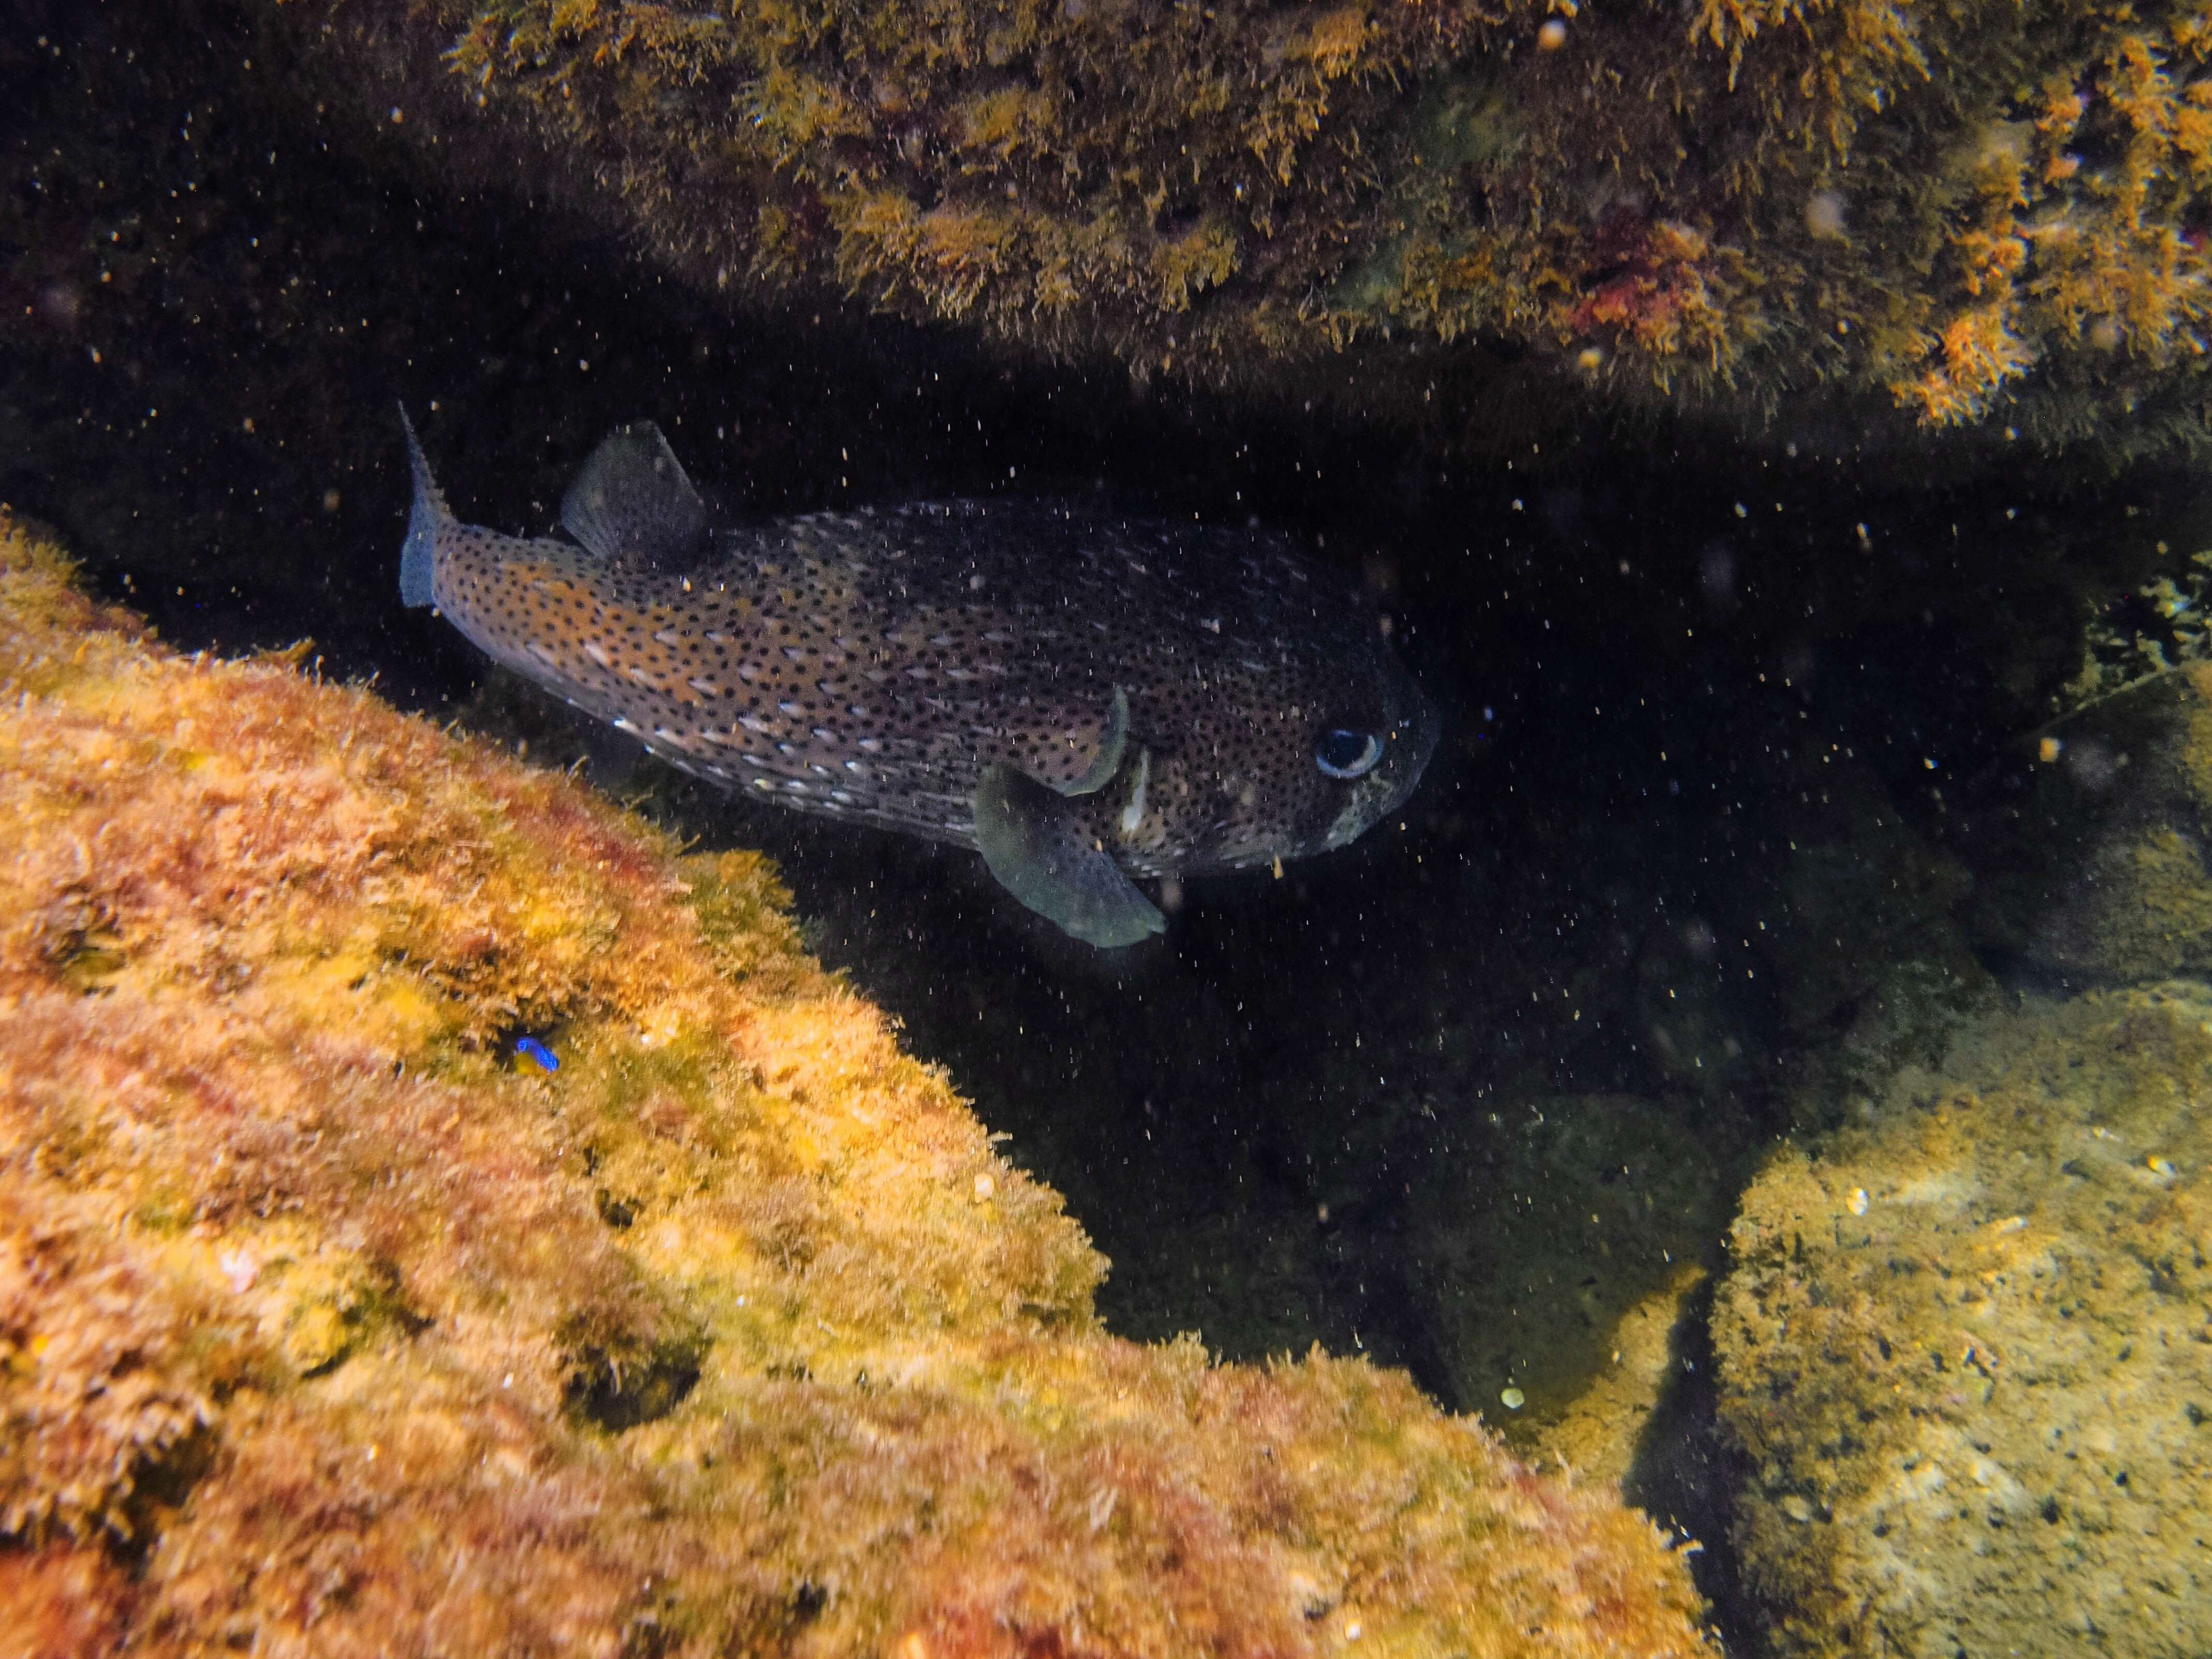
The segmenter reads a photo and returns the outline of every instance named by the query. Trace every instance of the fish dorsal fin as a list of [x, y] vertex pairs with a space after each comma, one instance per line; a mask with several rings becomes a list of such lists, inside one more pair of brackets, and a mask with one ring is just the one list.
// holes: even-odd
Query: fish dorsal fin
[[655, 564], [680, 565], [696, 561], [705, 550], [711, 527], [709, 513], [658, 426], [641, 420], [611, 434], [594, 450], [567, 491], [562, 504], [562, 525], [586, 548], [604, 559], [636, 560]]
[[1165, 918], [1136, 888], [1087, 829], [1075, 798], [1063, 795], [1012, 767], [999, 762], [986, 768], [973, 801], [978, 842], [991, 873], [1017, 900], [1077, 938], [1101, 949], [1130, 945], [1165, 930]]
[[434, 480], [410, 419], [403, 403], [400, 410], [413, 480], [413, 500], [401, 558], [400, 586], [403, 605], [413, 609], [433, 605], [439, 528], [451, 522], [451, 516]]

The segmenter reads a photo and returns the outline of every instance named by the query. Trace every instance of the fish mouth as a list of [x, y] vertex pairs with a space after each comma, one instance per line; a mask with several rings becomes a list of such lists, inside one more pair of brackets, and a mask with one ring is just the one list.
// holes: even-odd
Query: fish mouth
[[1440, 709], [1416, 687], [1409, 684], [1407, 688], [1412, 706], [1392, 734], [1393, 745], [1378, 771], [1388, 775], [1390, 793], [1376, 809], [1377, 817], [1398, 810], [1414, 793], [1440, 742], [1443, 723]]

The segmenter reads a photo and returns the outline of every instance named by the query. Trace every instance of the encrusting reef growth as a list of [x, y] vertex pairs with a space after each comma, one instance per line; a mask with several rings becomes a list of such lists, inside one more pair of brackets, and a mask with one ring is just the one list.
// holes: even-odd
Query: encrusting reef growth
[[440, 732], [276, 656], [233, 663], [176, 656], [78, 592], [62, 557], [24, 524], [0, 518], [0, 1537], [11, 1651], [602, 1654], [1423, 1654], [1688, 1656], [1710, 1651], [1683, 1558], [1607, 1486], [1537, 1476], [1476, 1422], [1440, 1415], [1400, 1375], [1321, 1355], [1259, 1367], [1213, 1364], [1195, 1340], [1140, 1346], [1101, 1331], [1091, 1300], [1104, 1267], [1053, 1194], [1006, 1164], [942, 1075], [902, 1053], [881, 1016], [801, 954], [774, 873], [750, 854], [690, 854], [570, 779]]
[[1775, 1157], [1745, 1194], [1714, 1316], [1723, 1421], [1750, 1460], [1735, 1540], [1747, 1581], [1768, 1607], [1772, 1650], [1793, 1659], [1895, 1653], [2101, 1654], [2181, 1659], [2212, 1646], [2212, 1583], [2202, 1538], [2212, 1488], [2212, 1290], [2204, 1244], [2212, 1218], [2212, 1128], [2196, 1103], [2212, 1090], [2212, 992], [2177, 982], [2057, 1002], [2039, 998], [1964, 1025], [1940, 1064], [1903, 1068], [1850, 1129]]
[[[1747, 1460], [1732, 1541], [1784, 1659], [1949, 1651], [2184, 1659], [2212, 1648], [2212, 1583], [2203, 1534], [2212, 1499], [2212, 1126], [2201, 1104], [2212, 1091], [2212, 666], [2139, 651], [2151, 672], [2082, 703], [2023, 741], [2032, 776], [1961, 793], [1983, 877], [1966, 921], [1991, 958], [2022, 964], [2037, 993], [1946, 992], [1927, 974], [1899, 1000], [1917, 1011], [1921, 1040], [1892, 1047], [1885, 1075], [1830, 1066], [1808, 1073], [1798, 1138], [1772, 1156], [1743, 1195], [1712, 1320], [1723, 1423]], [[1921, 947], [1930, 967], [1944, 952], [1932, 931]]]
[[1549, 388], [1534, 408], [1602, 404], [1689, 409], [1757, 428], [1779, 412], [1848, 410], [1854, 434], [1886, 409], [1893, 433], [1985, 423], [1990, 441], [2091, 445], [2107, 459], [2205, 440], [2202, 380], [2212, 330], [2212, 26], [2183, 6], [1863, 0], [1718, 0], [1583, 10], [1569, 1], [1146, 8], [1115, 0], [860, 0], [689, 8], [605, 0], [258, 0], [295, 62], [319, 63], [337, 104], [422, 145], [432, 170], [457, 184], [501, 176], [599, 213], [701, 286], [755, 297], [834, 287], [871, 307], [975, 327], [1036, 352], [1112, 351], [1140, 378], [1165, 374], [1318, 395], [1449, 430], [1534, 419], [1498, 406], [1510, 387]]

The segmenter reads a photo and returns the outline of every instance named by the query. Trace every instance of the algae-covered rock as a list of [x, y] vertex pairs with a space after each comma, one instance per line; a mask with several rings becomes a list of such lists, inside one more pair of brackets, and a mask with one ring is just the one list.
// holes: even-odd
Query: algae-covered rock
[[1625, 1475], [1668, 1376], [1670, 1338], [1685, 1300], [1705, 1279], [1705, 1261], [1727, 1219], [1723, 1161], [1716, 1148], [1662, 1104], [1624, 1095], [1508, 1099], [1474, 1116], [1412, 1184], [1405, 1224], [1412, 1280], [1424, 1288], [1424, 1322], [1455, 1397], [1500, 1426], [1515, 1445], [1607, 1479]]
[[2140, 680], [2055, 723], [2032, 738], [2038, 753], [2026, 767], [2032, 783], [1988, 834], [2002, 854], [1978, 921], [1994, 944], [2075, 986], [2140, 982], [2173, 975], [2212, 975], [2212, 665], [2193, 663]]
[[304, 676], [291, 660], [180, 659], [77, 595], [53, 550], [0, 520], [0, 1583], [12, 1652], [1170, 1654], [1704, 1652], [1685, 1565], [1610, 1487], [1538, 1479], [1476, 1423], [1440, 1415], [1399, 1375], [1322, 1356], [1260, 1367], [1213, 1365], [1194, 1340], [1146, 1347], [1107, 1336], [1091, 1311], [1103, 1264], [1052, 1194], [1005, 1163], [942, 1075], [901, 1053], [882, 1017], [801, 955], [773, 873], [748, 853], [690, 855], [576, 784]]
[[1865, 434], [1882, 409], [1896, 430], [1985, 422], [1990, 440], [2089, 444], [2107, 456], [2204, 441], [2199, 397], [2212, 305], [2203, 250], [2212, 160], [2212, 29], [2186, 8], [1765, 0], [1583, 9], [1560, 4], [1143, 7], [1114, 0], [672, 7], [629, 0], [258, 0], [318, 93], [381, 130], [419, 136], [424, 159], [454, 183], [517, 179], [620, 226], [705, 290], [758, 295], [836, 287], [866, 305], [975, 327], [1038, 351], [1110, 349], [1135, 373], [1240, 380], [1469, 433], [1511, 434], [1581, 403], [1708, 409], [1747, 428], [1795, 405], [1791, 432]]
[[1808, 1152], [1784, 1148], [1746, 1191], [1714, 1316], [1723, 1422], [1749, 1460], [1736, 1537], [1745, 1576], [1766, 1604], [1777, 1652], [1793, 1656], [1966, 1653], [2186, 1656], [2212, 1649], [2212, 1571], [2203, 1540], [2212, 1484], [2212, 1131], [2199, 1103], [2212, 1089], [2212, 990], [2177, 984], [2059, 1002], [2034, 999], [1963, 1027], [1939, 1066], [1902, 1069], [1859, 1122]]
[[1777, 854], [1753, 877], [1747, 928], [1757, 930], [1775, 965], [1778, 1020], [1793, 1055], [1790, 1085], [1783, 1094], [1801, 1130], [1828, 1127], [1869, 1087], [1906, 1063], [1930, 1061], [1941, 1054], [1960, 1018], [1997, 999], [1996, 984], [1970, 948], [1961, 915], [1972, 896], [1975, 880], [1966, 866], [1909, 825], [1871, 766], [1838, 744], [1808, 754], [1781, 794]]

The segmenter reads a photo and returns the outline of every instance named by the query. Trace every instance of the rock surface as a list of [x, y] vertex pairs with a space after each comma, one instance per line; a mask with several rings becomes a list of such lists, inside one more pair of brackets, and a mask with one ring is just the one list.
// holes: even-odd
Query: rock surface
[[2200, 661], [2150, 677], [2057, 722], [2041, 733], [2033, 788], [1990, 834], [2008, 854], [1976, 918], [1987, 938], [2054, 981], [2078, 987], [2143, 983], [2173, 975], [2212, 975], [2212, 670]]
[[1782, 1151], [1746, 1192], [1714, 1317], [1724, 1423], [1749, 1459], [1736, 1536], [1746, 1577], [1769, 1608], [1775, 1650], [1790, 1656], [1954, 1653], [2098, 1654], [2178, 1659], [2212, 1646], [2212, 1577], [2205, 1547], [2212, 1488], [2212, 1134], [2199, 1103], [2212, 1091], [2212, 990], [2181, 983], [2057, 1002], [2038, 998], [1963, 1026], [1939, 1065], [1899, 1070], [1856, 1124], [1806, 1150]]
[[693, 857], [575, 783], [307, 677], [290, 660], [182, 659], [78, 595], [50, 545], [0, 519], [0, 1583], [13, 1652], [62, 1656], [119, 1642], [139, 1652], [952, 1653], [1706, 1652], [1685, 1564], [1609, 1487], [1537, 1477], [1474, 1422], [1442, 1416], [1401, 1375], [1320, 1356], [1262, 1367], [1214, 1365], [1194, 1340], [1145, 1346], [1105, 1336], [1091, 1304], [1103, 1265], [1051, 1194], [1004, 1162], [942, 1075], [902, 1054], [881, 1016], [799, 952], [775, 878], [756, 854]]

